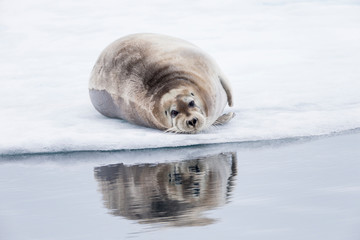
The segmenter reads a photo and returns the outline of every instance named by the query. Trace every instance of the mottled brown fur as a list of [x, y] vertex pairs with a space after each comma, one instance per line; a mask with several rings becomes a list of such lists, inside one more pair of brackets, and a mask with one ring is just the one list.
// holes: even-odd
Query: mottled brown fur
[[204, 115], [205, 121], [202, 126], [192, 131], [195, 132], [211, 125], [221, 114], [227, 102], [232, 103], [230, 89], [227, 82], [215, 62], [198, 48], [191, 44], [179, 39], [153, 34], [135, 34], [120, 39], [111, 44], [102, 52], [93, 69], [89, 86], [91, 100], [98, 111], [106, 116], [120, 118], [136, 124], [166, 130], [172, 128], [174, 123], [165, 113], [165, 109], [162, 103], [165, 96], [176, 88], [179, 95], [194, 93], [194, 100], [198, 107], [189, 111], [185, 98], [173, 98], [173, 105], [177, 107], [177, 111], [185, 116], [181, 121], [187, 121], [192, 118], [190, 112], [196, 111]]

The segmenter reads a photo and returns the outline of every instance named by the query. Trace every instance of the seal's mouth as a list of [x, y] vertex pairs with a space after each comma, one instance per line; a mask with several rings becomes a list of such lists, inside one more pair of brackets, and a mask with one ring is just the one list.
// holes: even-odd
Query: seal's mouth
[[168, 129], [164, 132], [169, 133], [184, 134], [196, 134], [200, 132], [202, 130], [183, 131], [185, 130], [178, 129], [177, 127], [173, 127]]
[[173, 126], [170, 128], [165, 131], [167, 132], [177, 133], [188, 134], [194, 134], [198, 133], [204, 129], [205, 124], [206, 120], [204, 116], [201, 114], [194, 114], [193, 116], [186, 118], [182, 117], [177, 119], [173, 121]]

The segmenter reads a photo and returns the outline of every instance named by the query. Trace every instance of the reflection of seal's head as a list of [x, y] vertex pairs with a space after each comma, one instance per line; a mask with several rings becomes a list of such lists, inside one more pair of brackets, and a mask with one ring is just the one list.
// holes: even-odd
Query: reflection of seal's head
[[111, 214], [125, 217], [129, 219], [138, 220], [142, 223], [166, 222], [174, 226], [205, 225], [212, 223], [215, 220], [201, 217], [201, 212], [220, 206], [226, 203], [233, 186], [233, 178], [236, 174], [236, 158], [234, 153], [232, 154], [223, 154], [192, 160], [171, 163], [153, 164], [146, 164], [127, 166], [120, 164], [104, 166], [95, 168], [95, 176], [99, 183], [100, 189], [103, 195], [104, 203], [107, 208], [111, 210]]

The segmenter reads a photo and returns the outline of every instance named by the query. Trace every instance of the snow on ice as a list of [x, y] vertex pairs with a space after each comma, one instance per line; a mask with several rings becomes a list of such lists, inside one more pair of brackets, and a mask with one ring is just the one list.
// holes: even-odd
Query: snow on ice
[[[71, 151], [131, 149], [169, 147], [212, 143], [252, 141], [327, 134], [360, 127], [360, 5], [354, 1], [231, 1], [182, 1], [174, 2], [158, 0], [149, 2], [144, 0], [64, 1], [57, 2], [46, 0], [27, 1], [23, 0], [3, 0], [0, 4], [0, 154]], [[99, 54], [109, 43], [122, 36], [138, 32], [152, 32], [170, 35], [188, 40], [202, 48], [215, 58], [232, 83], [234, 92], [236, 117], [229, 124], [194, 135], [176, 135], [133, 125], [121, 120], [111, 119], [102, 116], [92, 107], [88, 95], [87, 85], [90, 72]]]

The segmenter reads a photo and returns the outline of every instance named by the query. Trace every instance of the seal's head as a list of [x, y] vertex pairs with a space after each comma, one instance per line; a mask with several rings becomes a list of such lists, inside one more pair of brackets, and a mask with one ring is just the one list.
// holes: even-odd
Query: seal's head
[[162, 121], [166, 127], [166, 132], [183, 133], [196, 133], [204, 129], [206, 124], [206, 120], [205, 111], [203, 111], [203, 104], [202, 99], [195, 95], [193, 91], [190, 91], [186, 89], [173, 89], [162, 97], [160, 106], [162, 110]]

